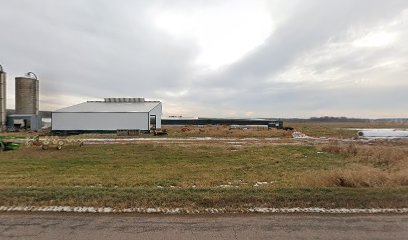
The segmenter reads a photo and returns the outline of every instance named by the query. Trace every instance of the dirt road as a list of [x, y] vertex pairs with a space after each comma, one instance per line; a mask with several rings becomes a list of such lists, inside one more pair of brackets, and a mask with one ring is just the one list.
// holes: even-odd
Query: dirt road
[[99, 240], [106, 239], [175, 239], [179, 240], [188, 239], [405, 239], [408, 234], [408, 215], [307, 215], [303, 214], [289, 215], [226, 215], [174, 216], [157, 215], [73, 214], [33, 214], [11, 213], [0, 213], [0, 239], [95, 239]]

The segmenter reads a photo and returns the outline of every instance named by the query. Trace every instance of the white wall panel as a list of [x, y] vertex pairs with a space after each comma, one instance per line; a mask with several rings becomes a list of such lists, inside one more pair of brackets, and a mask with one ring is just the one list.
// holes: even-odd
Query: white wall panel
[[129, 129], [133, 129], [148, 130], [149, 122], [148, 113], [75, 113], [53, 112], [52, 115], [52, 130], [106, 130]]
[[162, 110], [162, 105], [161, 103], [158, 105], [150, 111], [150, 115], [156, 115], [156, 128], [159, 129], [161, 128], [161, 124]]

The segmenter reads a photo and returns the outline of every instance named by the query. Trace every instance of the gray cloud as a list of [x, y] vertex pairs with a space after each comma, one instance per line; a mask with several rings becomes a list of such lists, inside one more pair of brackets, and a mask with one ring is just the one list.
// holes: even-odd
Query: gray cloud
[[[53, 109], [91, 98], [99, 98], [107, 96], [141, 96], [164, 100], [165, 113], [207, 116], [221, 116], [304, 117], [320, 115], [341, 115], [366, 117], [394, 116], [399, 117], [407, 115], [404, 104], [408, 100], [406, 79], [408, 67], [405, 57], [408, 50], [404, 43], [408, 40], [407, 28], [408, 3], [403, 0], [383, 1], [379, 0], [295, 1], [285, 7], [285, 18], [262, 44], [236, 62], [215, 70], [205, 70], [193, 63], [201, 52], [196, 40], [191, 38], [175, 38], [155, 26], [152, 14], [160, 11], [176, 9], [180, 12], [193, 12], [200, 8], [217, 7], [217, 1], [178, 1], [170, 3], [166, 1], [100, 1], [4, 0], [0, 9], [0, 24], [2, 31], [0, 38], [0, 62], [12, 77], [34, 70], [41, 78], [42, 109]], [[363, 48], [353, 47], [353, 42], [357, 37], [349, 32], [354, 31], [363, 34], [373, 31], [389, 31], [398, 32], [397, 40], [388, 46], [376, 48]], [[276, 9], [277, 4], [269, 4], [272, 19], [280, 9]], [[11, 82], [8, 95], [13, 95]]]
[[346, 1], [311, 1], [299, 3], [299, 10], [295, 12], [294, 16], [284, 24], [272, 35], [267, 40], [264, 45], [248, 56], [224, 71], [218, 76], [214, 77], [213, 81], [222, 85], [228, 85], [234, 82], [240, 81], [252, 83], [268, 77], [279, 71], [293, 60], [300, 54], [305, 51], [319, 46], [324, 44], [332, 38], [339, 38], [349, 28], [354, 25], [365, 24], [370, 26], [374, 26], [383, 20], [395, 16], [403, 9], [408, 7], [407, 1], [391, 1], [386, 4], [380, 0], [371, 1], [369, 0], [357, 1], [348, 0]]
[[[150, 20], [146, 14], [147, 4], [135, 4], [131, 1], [123, 1], [119, 7], [109, 1], [94, 1], [90, 2], [78, 1], [35, 1], [20, 1], [19, 4], [10, 4], [9, 9], [3, 9], [1, 16], [1, 25], [10, 30], [5, 38], [1, 39], [2, 55], [2, 62], [7, 68], [20, 74], [29, 69], [36, 71], [41, 78], [42, 93], [48, 95], [64, 93], [68, 94], [101, 97], [109, 95], [125, 95], [130, 96], [139, 95], [154, 90], [157, 86], [170, 87], [181, 85], [184, 78], [188, 77], [190, 59], [194, 57], [196, 53], [194, 43], [180, 42], [175, 41], [160, 31], [150, 26]], [[16, 12], [20, 12], [17, 20], [15, 16]]]

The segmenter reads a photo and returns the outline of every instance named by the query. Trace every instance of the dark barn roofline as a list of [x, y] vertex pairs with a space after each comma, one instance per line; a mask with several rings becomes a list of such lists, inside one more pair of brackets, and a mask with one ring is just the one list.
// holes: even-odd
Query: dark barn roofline
[[162, 120], [162, 125], [264, 125], [273, 128], [283, 129], [283, 121], [279, 120], [257, 119], [239, 119], [217, 118], [206, 118], [188, 119], [176, 118], [174, 119], [169, 118], [163, 119]]

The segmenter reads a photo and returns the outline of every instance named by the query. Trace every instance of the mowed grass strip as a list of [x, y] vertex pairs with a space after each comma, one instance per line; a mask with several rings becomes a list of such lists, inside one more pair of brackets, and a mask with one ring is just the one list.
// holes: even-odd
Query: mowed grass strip
[[290, 187], [297, 186], [296, 180], [301, 173], [308, 171], [324, 171], [344, 167], [348, 162], [345, 157], [331, 153], [322, 153], [313, 146], [294, 146], [250, 145], [232, 146], [224, 144], [214, 145], [200, 144], [173, 145], [169, 144], [130, 144], [126, 145], [87, 145], [82, 148], [71, 146], [64, 147], [61, 151], [51, 149], [44, 151], [37, 147], [26, 147], [19, 150], [0, 153], [0, 187], [73, 187], [77, 186], [114, 187], [150, 187], [211, 188], [227, 185], [237, 186], [241, 188], [252, 188], [256, 182], [267, 182], [262, 187]]
[[238, 209], [256, 207], [313, 207], [336, 208], [401, 208], [408, 207], [408, 187], [390, 188], [285, 188], [259, 189], [170, 189], [134, 188], [95, 188], [83, 187], [71, 188], [64, 187], [60, 188], [0, 188], [0, 205], [5, 206], [75, 206], [110, 207], [118, 209], [137, 207], [189, 208], [191, 209], [214, 208]]

